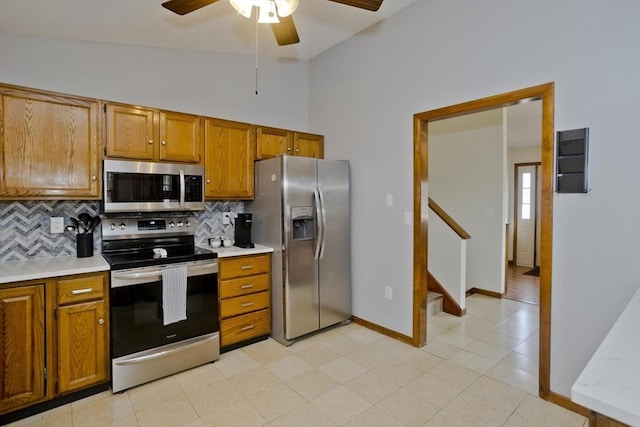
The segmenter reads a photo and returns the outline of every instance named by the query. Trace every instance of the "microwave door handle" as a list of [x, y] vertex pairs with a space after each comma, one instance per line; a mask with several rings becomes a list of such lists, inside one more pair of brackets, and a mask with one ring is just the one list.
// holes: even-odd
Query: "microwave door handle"
[[185, 204], [185, 177], [184, 170], [180, 169], [179, 173], [180, 177], [180, 189], [179, 204], [180, 208], [184, 208]]

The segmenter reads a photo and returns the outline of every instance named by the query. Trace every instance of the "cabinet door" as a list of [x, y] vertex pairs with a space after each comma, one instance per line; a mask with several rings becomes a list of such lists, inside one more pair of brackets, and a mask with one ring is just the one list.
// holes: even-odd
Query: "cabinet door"
[[320, 135], [311, 134], [295, 132], [294, 135], [294, 154], [297, 156], [311, 157], [320, 159], [324, 158], [324, 136]]
[[45, 367], [44, 294], [44, 284], [5, 289], [0, 289], [0, 413], [7, 412], [15, 408], [27, 405], [44, 398], [45, 394], [45, 380], [44, 371]]
[[74, 199], [96, 199], [100, 197], [99, 172], [99, 131], [98, 120], [99, 102], [95, 100], [60, 96], [52, 94], [23, 91], [0, 86], [0, 197], [59, 199], [63, 198]]
[[255, 136], [253, 126], [248, 124], [209, 118], [205, 122], [205, 166], [206, 182], [205, 197], [209, 198], [232, 199], [252, 199], [254, 194], [254, 170]]
[[259, 160], [278, 156], [284, 154], [293, 154], [292, 149], [292, 133], [288, 130], [264, 127], [257, 127], [257, 150], [256, 159]]
[[166, 161], [170, 161], [196, 163], [201, 163], [201, 132], [200, 117], [194, 115], [169, 112], [160, 112], [160, 133], [159, 160]]
[[72, 305], [58, 308], [58, 393], [65, 393], [103, 382], [107, 380], [108, 364], [107, 328], [105, 304], [103, 300]]
[[144, 160], [153, 160], [157, 149], [158, 141], [157, 128], [158, 130], [157, 115], [154, 110], [130, 106], [109, 104], [106, 109], [106, 125], [107, 129], [106, 152], [108, 157]]

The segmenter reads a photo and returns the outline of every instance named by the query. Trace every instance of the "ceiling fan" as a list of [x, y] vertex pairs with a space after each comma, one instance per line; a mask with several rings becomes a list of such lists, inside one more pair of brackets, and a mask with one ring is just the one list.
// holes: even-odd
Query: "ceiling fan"
[[[255, 5], [258, 9], [258, 23], [269, 23], [271, 27], [277, 42], [280, 46], [295, 44], [300, 41], [293, 19], [291, 15], [298, 5], [298, 0], [229, 0], [231, 4], [239, 13], [248, 18], [250, 17]], [[163, 7], [179, 15], [184, 15], [211, 4], [215, 3], [220, 0], [170, 0], [162, 3]], [[371, 11], [377, 11], [384, 0], [327, 0], [333, 2]]]

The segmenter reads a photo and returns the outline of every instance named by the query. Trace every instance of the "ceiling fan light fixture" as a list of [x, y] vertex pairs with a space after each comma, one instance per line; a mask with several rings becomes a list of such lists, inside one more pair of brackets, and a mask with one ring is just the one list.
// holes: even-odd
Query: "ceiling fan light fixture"
[[298, 0], [274, 0], [277, 7], [277, 12], [279, 17], [285, 17], [290, 15], [297, 9], [299, 2]]
[[279, 21], [278, 17], [285, 17], [290, 15], [295, 11], [298, 6], [299, 0], [228, 0], [232, 6], [238, 13], [247, 18], [250, 18], [254, 7], [259, 8], [258, 17], [258, 23], [278, 23]]
[[247, 18], [250, 18], [252, 13], [253, 8], [256, 2], [252, 0], [229, 0], [231, 5], [238, 13]]
[[279, 23], [279, 20], [275, 2], [268, 0], [269, 1], [262, 2], [259, 6], [259, 12], [258, 23], [266, 23], [270, 24], [275, 23]]

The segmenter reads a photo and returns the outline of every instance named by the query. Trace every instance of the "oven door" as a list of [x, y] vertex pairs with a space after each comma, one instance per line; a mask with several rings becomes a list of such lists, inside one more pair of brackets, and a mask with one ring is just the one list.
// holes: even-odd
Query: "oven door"
[[111, 290], [110, 294], [112, 359], [128, 355], [209, 334], [219, 331], [217, 277], [217, 261], [213, 260], [186, 262], [187, 270], [186, 320], [163, 325], [162, 267], [174, 267], [179, 264], [173, 264], [111, 271]]

